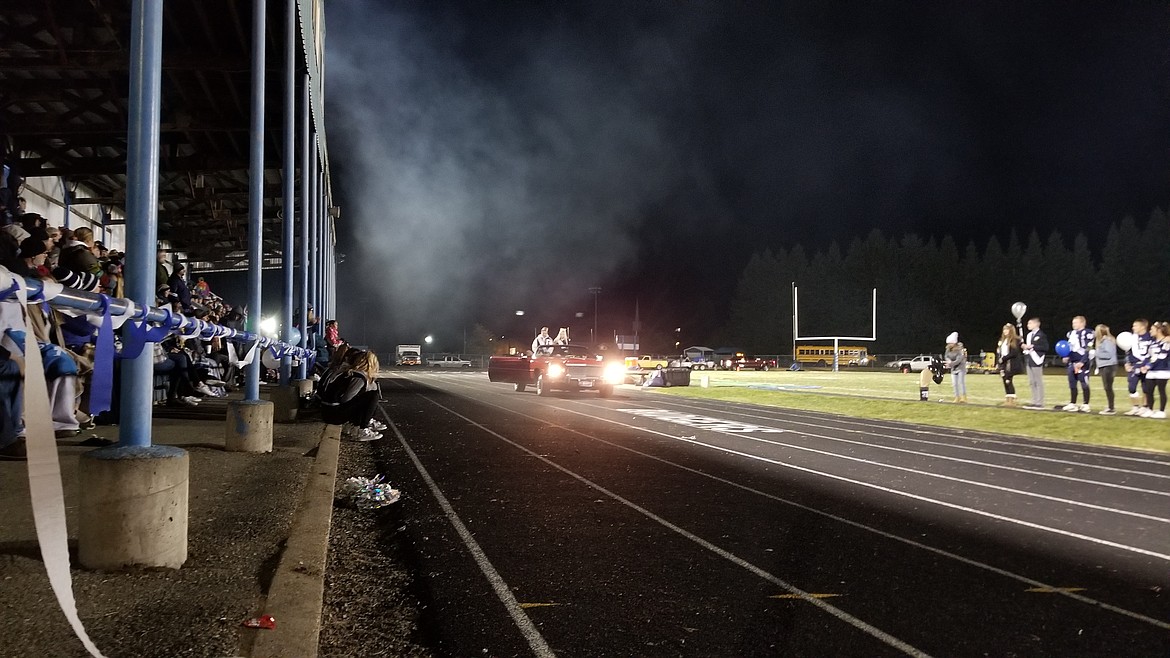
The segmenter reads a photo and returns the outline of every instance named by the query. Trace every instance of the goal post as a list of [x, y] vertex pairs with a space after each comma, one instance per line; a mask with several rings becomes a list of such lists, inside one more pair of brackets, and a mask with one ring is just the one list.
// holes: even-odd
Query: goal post
[[871, 335], [866, 337], [833, 335], [829, 336], [801, 336], [799, 330], [799, 291], [796, 283], [792, 282], [793, 315], [792, 320], [793, 334], [793, 356], [794, 362], [798, 362], [797, 343], [801, 341], [824, 340], [833, 340], [833, 359], [832, 368], [833, 372], [839, 372], [839, 341], [844, 340], [870, 342], [876, 341], [876, 326], [877, 288], [872, 288], [871, 309]]

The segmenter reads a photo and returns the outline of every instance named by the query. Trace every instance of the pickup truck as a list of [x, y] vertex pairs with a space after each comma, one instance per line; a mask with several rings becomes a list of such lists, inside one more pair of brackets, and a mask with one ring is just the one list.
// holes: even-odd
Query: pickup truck
[[470, 368], [472, 363], [457, 356], [444, 356], [438, 358], [432, 359], [427, 362], [430, 367], [437, 368]]
[[657, 355], [643, 355], [639, 357], [626, 357], [624, 361], [627, 368], [634, 370], [653, 370], [668, 367], [669, 361], [668, 357]]
[[896, 369], [900, 372], [906, 373], [913, 372], [920, 372], [928, 368], [933, 357], [929, 355], [919, 355], [909, 359], [903, 359], [892, 361], [886, 364], [887, 367]]
[[777, 364], [775, 359], [769, 359], [737, 353], [733, 358], [725, 359], [723, 363], [724, 368], [737, 371], [746, 370], [767, 371], [776, 367]]
[[596, 390], [603, 397], [611, 397], [615, 385], [624, 383], [626, 375], [625, 365], [618, 361], [609, 361], [587, 349], [575, 346], [554, 346], [539, 354], [531, 356], [527, 354], [517, 355], [491, 356], [488, 363], [488, 381], [513, 384], [515, 392], [523, 392], [530, 386], [534, 387], [538, 396], [547, 396], [557, 390], [573, 391]]

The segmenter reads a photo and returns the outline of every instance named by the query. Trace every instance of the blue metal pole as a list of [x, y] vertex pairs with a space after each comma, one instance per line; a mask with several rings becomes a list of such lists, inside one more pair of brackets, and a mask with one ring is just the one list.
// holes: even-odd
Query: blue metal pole
[[[258, 331], [262, 308], [263, 213], [264, 159], [265, 65], [266, 9], [265, 0], [253, 0], [252, 62], [251, 117], [250, 142], [248, 260], [249, 264], [248, 277], [249, 305], [247, 327], [248, 331]], [[260, 381], [260, 359], [256, 358], [246, 369], [245, 400], [258, 402]]]
[[[131, 12], [131, 41], [128, 108], [127, 189], [127, 251], [133, 256], [126, 263], [126, 296], [142, 306], [148, 306], [155, 301], [155, 255], [157, 248], [157, 223], [162, 44], [163, 22], [163, 3], [152, 0], [133, 0]], [[151, 446], [153, 371], [153, 351], [145, 348], [138, 358], [121, 361], [121, 382], [119, 446]]]
[[[286, 342], [290, 340], [293, 326], [294, 280], [293, 273], [294, 260], [295, 206], [295, 118], [296, 114], [295, 89], [296, 0], [287, 0], [285, 39], [284, 149], [283, 154], [283, 199], [282, 204], [283, 216], [282, 265], [284, 282], [281, 338]], [[288, 386], [291, 376], [291, 357], [285, 355], [280, 362], [280, 385]]]
[[318, 238], [317, 271], [318, 285], [316, 307], [319, 327], [325, 308], [325, 292], [326, 288], [325, 269], [325, 254], [328, 248], [326, 240], [325, 226], [328, 220], [325, 210], [324, 198], [325, 194], [325, 185], [324, 164], [320, 157], [320, 152], [318, 152], [318, 194], [316, 199], [318, 218]]
[[[309, 303], [309, 274], [310, 264], [309, 260], [310, 226], [310, 172], [312, 168], [310, 141], [310, 76], [306, 73], [303, 77], [303, 87], [301, 95], [302, 114], [301, 119], [300, 218], [301, 232], [300, 257], [300, 308], [299, 325], [301, 329], [301, 347], [307, 347], [307, 307]], [[298, 377], [304, 380], [308, 375], [306, 360], [302, 359], [298, 371]]]
[[[317, 200], [318, 188], [317, 161], [315, 143], [315, 133], [310, 143], [310, 159], [308, 169], [308, 174], [310, 189], [310, 198], [306, 206], [310, 221], [309, 241], [310, 245], [310, 256], [305, 265], [309, 270], [309, 293], [306, 304], [317, 308], [318, 280], [319, 268], [318, 263], [319, 239], [319, 217]], [[306, 335], [308, 332], [307, 320], [304, 328]]]

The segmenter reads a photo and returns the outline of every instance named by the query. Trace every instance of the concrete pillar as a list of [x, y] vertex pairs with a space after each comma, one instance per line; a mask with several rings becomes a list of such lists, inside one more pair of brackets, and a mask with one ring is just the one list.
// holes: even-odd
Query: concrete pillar
[[80, 564], [86, 569], [116, 570], [131, 566], [180, 568], [187, 557], [189, 457], [186, 451], [169, 446], [103, 447], [81, 455], [78, 476], [82, 493], [79, 513], [78, 552]]
[[225, 439], [225, 449], [230, 452], [271, 452], [273, 443], [273, 426], [274, 406], [272, 402], [265, 400], [241, 400], [228, 403]]
[[273, 406], [273, 421], [277, 423], [294, 423], [297, 419], [299, 403], [299, 389], [291, 385], [279, 386], [272, 390], [271, 399]]

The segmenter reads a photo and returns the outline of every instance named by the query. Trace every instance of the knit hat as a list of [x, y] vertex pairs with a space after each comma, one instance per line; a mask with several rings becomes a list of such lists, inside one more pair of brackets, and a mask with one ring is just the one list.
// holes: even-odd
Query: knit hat
[[957, 344], [959, 341], [959, 334], [956, 332], [951, 332], [946, 338], [945, 342], [948, 344]]
[[96, 290], [100, 281], [98, 276], [91, 273], [83, 272], [74, 272], [62, 267], [58, 267], [52, 271], [53, 277], [64, 286], [87, 292], [92, 292]]
[[21, 258], [31, 258], [46, 253], [44, 241], [31, 236], [24, 239], [20, 244], [20, 252], [19, 254]]

